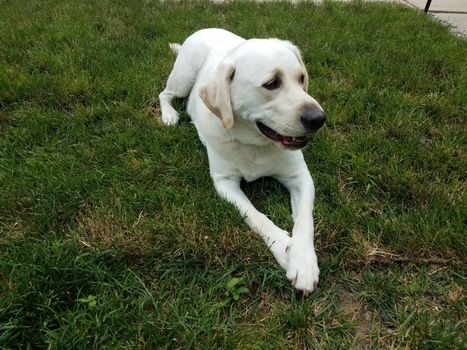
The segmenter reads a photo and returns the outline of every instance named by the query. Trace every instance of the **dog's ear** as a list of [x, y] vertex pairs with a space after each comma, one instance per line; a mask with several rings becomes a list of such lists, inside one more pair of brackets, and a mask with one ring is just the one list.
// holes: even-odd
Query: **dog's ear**
[[307, 93], [308, 91], [308, 87], [309, 79], [305, 64], [304, 63], [301, 53], [297, 46], [296, 46], [289, 41], [286, 41], [286, 43], [295, 55], [296, 56], [304, 71], [304, 89]]
[[199, 91], [199, 95], [210, 111], [220, 118], [225, 128], [230, 128], [233, 126], [234, 120], [230, 96], [230, 84], [234, 77], [235, 67], [232, 62], [221, 62], [216, 70], [213, 78], [209, 81], [207, 85], [200, 88]]

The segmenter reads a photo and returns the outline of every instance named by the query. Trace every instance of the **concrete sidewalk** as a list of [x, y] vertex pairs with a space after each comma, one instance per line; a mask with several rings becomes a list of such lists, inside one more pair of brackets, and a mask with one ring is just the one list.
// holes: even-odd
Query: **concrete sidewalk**
[[[445, 24], [451, 27], [454, 32], [459, 35], [466, 36], [467, 34], [467, 0], [432, 0], [428, 13]], [[423, 10], [427, 4], [427, 0], [399, 0], [410, 6]]]

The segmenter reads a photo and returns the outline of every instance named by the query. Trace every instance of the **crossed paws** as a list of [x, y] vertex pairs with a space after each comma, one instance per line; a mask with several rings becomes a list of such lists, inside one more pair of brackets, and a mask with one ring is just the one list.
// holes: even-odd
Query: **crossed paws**
[[319, 270], [316, 255], [313, 244], [309, 239], [292, 238], [287, 235], [282, 235], [278, 238], [270, 245], [270, 249], [280, 266], [286, 271], [286, 275], [296, 289], [303, 291], [304, 295], [306, 296], [316, 288], [319, 280]]

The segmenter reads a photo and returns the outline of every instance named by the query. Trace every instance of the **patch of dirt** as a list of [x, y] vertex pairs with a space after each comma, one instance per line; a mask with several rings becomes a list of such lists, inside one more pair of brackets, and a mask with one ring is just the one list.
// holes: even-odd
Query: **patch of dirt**
[[142, 109], [142, 113], [146, 115], [148, 115], [156, 117], [159, 115], [160, 115], [160, 108], [157, 106], [149, 106]]
[[354, 296], [347, 291], [343, 290], [339, 295], [339, 300], [338, 309], [351, 324], [353, 324], [355, 332], [355, 345], [359, 348], [366, 349], [370, 347], [371, 343], [370, 335], [371, 331], [375, 325], [375, 316], [369, 311], [368, 311], [364, 304], [363, 298]]
[[157, 104], [156, 106], [155, 102], [142, 109], [141, 112], [144, 115], [153, 118], [157, 121], [162, 124], [161, 113], [160, 107]]

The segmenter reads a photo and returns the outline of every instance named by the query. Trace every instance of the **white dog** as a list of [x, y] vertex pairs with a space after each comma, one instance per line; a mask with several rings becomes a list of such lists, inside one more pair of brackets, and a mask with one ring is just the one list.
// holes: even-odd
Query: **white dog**
[[[260, 235], [294, 286], [306, 295], [316, 287], [319, 277], [319, 270], [313, 242], [314, 229], [312, 212], [315, 192], [313, 182], [301, 151], [307, 143], [307, 137], [324, 125], [325, 115], [319, 103], [307, 93], [308, 76], [299, 51], [291, 42], [274, 39], [244, 39], [223, 29], [206, 29], [195, 32], [182, 45], [170, 44], [171, 49], [178, 55], [165, 89], [159, 96], [163, 122], [168, 125], [176, 124], [180, 118], [171, 104], [173, 97], [188, 97], [187, 110], [208, 153], [211, 176], [218, 194], [236, 206], [250, 227]], [[252, 181], [265, 176], [271, 176], [281, 182], [290, 192], [294, 223], [292, 237], [255, 208], [240, 188], [240, 180]]]

